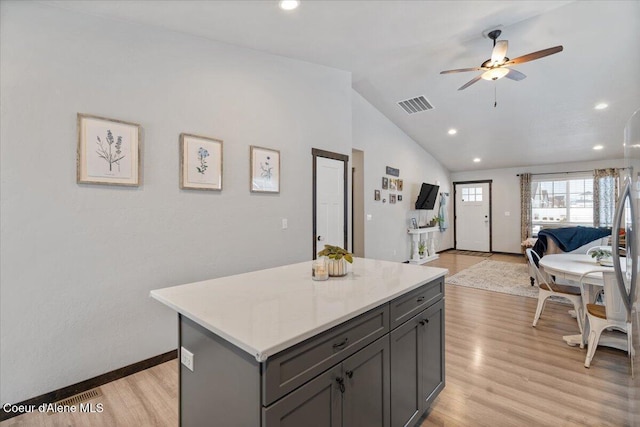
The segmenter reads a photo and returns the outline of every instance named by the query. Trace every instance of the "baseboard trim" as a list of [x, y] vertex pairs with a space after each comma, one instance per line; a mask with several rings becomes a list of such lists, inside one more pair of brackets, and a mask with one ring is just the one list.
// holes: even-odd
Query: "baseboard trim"
[[[14, 404], [27, 406], [32, 405], [38, 406], [44, 403], [53, 403], [105, 384], [125, 377], [152, 367], [171, 360], [177, 358], [177, 349], [150, 358], [106, 373], [90, 379], [35, 397]], [[3, 408], [0, 412], [0, 422], [20, 415], [25, 412], [6, 412]]]

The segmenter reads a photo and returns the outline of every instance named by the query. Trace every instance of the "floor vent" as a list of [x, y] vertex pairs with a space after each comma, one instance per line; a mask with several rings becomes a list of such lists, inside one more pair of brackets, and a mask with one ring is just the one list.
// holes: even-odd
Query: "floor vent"
[[408, 114], [412, 114], [425, 111], [434, 109], [433, 105], [423, 96], [418, 97], [398, 102], [398, 105]]
[[[102, 396], [103, 394], [100, 388], [96, 388], [70, 397], [61, 401], [55, 402], [55, 405], [68, 406], [76, 406], [89, 400]], [[49, 411], [48, 414], [51, 415], [57, 413], [54, 411]]]

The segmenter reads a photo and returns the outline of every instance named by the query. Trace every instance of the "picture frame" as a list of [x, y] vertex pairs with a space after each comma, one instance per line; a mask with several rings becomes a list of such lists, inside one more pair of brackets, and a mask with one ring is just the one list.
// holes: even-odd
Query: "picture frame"
[[208, 190], [221, 191], [223, 187], [223, 141], [218, 139], [197, 135], [185, 133], [180, 133], [180, 188], [185, 189]]
[[382, 177], [382, 189], [388, 189], [389, 183], [389, 179], [386, 177]]
[[397, 179], [396, 182], [397, 191], [403, 191], [403, 180], [401, 179]]
[[139, 186], [141, 181], [140, 154], [141, 126], [135, 123], [88, 114], [77, 113], [78, 140], [77, 153], [77, 184], [95, 184], [125, 186]]
[[418, 229], [418, 226], [416, 218], [411, 218], [411, 225], [413, 229]]
[[394, 194], [390, 194], [389, 197], [389, 203], [391, 204], [395, 204], [396, 202], [396, 195]]
[[397, 195], [397, 198], [398, 202], [402, 201], [402, 195]]
[[381, 199], [381, 197], [380, 190], [376, 190], [378, 189], [374, 190], [374, 201], [380, 201]]
[[396, 190], [396, 179], [390, 179], [389, 182], [389, 189], [392, 190]]
[[250, 146], [250, 191], [257, 193], [280, 193], [280, 151], [272, 149], [256, 146]]

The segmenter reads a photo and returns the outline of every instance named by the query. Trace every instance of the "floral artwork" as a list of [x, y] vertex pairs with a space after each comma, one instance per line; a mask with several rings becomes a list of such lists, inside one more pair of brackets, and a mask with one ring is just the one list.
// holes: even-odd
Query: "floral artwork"
[[253, 192], [266, 192], [279, 193], [280, 189], [280, 151], [254, 146], [250, 146], [250, 157], [251, 175], [250, 190]]
[[204, 175], [207, 168], [206, 159], [209, 155], [208, 151], [202, 147], [200, 147], [198, 151], [198, 158], [200, 162], [200, 166], [196, 167], [197, 170], [200, 174]]
[[181, 155], [181, 159], [180, 188], [187, 189], [212, 190], [222, 190], [222, 140], [184, 133], [180, 135]]
[[82, 183], [122, 185], [135, 186], [139, 185], [139, 137], [140, 129], [139, 125], [122, 121], [82, 114], [78, 114], [78, 159], [77, 182]]

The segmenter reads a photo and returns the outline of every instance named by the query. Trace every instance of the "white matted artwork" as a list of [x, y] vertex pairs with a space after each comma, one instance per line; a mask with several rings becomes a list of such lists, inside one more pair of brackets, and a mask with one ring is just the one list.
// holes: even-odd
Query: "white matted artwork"
[[195, 135], [183, 133], [180, 136], [180, 188], [187, 189], [212, 190], [222, 190], [222, 183], [223, 171], [222, 173], [223, 144], [222, 140]]
[[77, 183], [83, 183], [133, 186], [138, 186], [140, 182], [140, 161], [139, 150], [140, 128], [138, 124], [96, 116], [78, 113]]
[[280, 193], [280, 151], [256, 146], [250, 146], [250, 188], [251, 192], [259, 192]]

